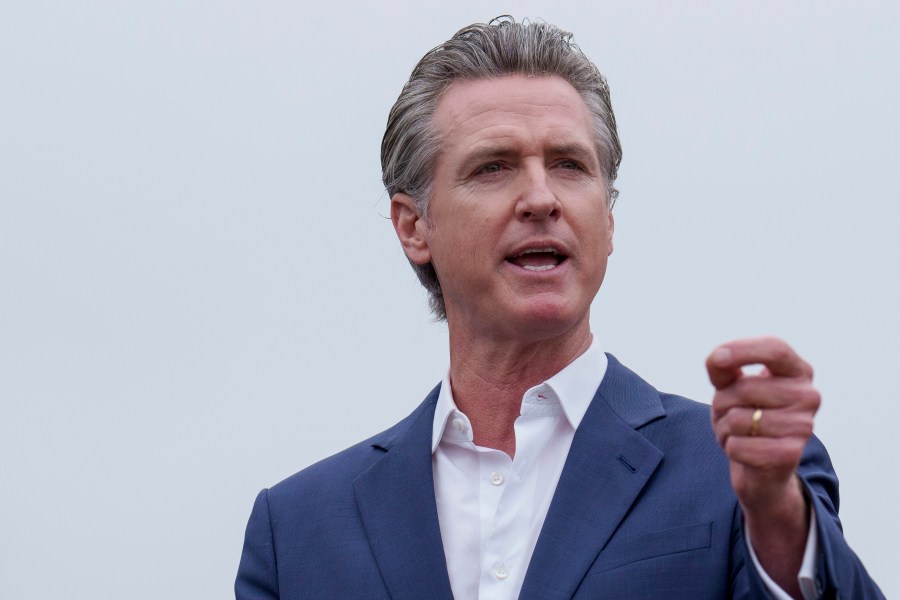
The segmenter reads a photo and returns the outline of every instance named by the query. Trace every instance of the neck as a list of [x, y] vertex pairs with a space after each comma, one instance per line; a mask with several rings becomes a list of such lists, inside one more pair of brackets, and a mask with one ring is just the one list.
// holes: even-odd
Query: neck
[[468, 416], [473, 428], [474, 441], [477, 445], [501, 450], [514, 458], [515, 450], [514, 422], [520, 413], [522, 396], [528, 389], [545, 381], [560, 371], [588, 349], [592, 340], [587, 319], [583, 323], [562, 335], [538, 340], [505, 340], [460, 333], [450, 326], [450, 376], [454, 400], [458, 408]]

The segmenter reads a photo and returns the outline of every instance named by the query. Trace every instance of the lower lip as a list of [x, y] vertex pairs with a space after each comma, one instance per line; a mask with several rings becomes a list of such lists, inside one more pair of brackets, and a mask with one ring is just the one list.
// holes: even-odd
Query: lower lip
[[565, 259], [555, 266], [535, 268], [528, 268], [523, 266], [517, 265], [509, 260], [505, 261], [507, 265], [515, 269], [519, 273], [534, 277], [549, 276], [560, 274], [565, 271], [570, 260]]

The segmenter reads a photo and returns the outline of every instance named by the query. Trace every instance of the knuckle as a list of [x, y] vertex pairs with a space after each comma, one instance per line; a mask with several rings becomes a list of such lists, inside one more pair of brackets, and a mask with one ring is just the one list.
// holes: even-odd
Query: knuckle
[[723, 449], [726, 455], [731, 459], [736, 459], [736, 456], [739, 450], [740, 441], [733, 437], [727, 437], [723, 446]]
[[794, 463], [794, 454], [792, 449], [785, 445], [780, 445], [769, 454], [768, 463], [768, 470], [781, 470]]
[[800, 425], [799, 430], [799, 435], [803, 437], [803, 439], [808, 440], [813, 434], [814, 428], [812, 419], [808, 419], [803, 421]]
[[765, 335], [760, 338], [761, 343], [774, 348], [784, 344], [783, 340], [776, 336], [772, 335]]
[[715, 436], [720, 447], [725, 448], [727, 444], [729, 437], [726, 433], [718, 430], [715, 432]]
[[821, 393], [817, 389], [813, 389], [813, 393], [812, 393], [810, 401], [811, 405], [817, 410], [821, 405], [822, 400]]
[[731, 412], [729, 411], [724, 414], [720, 415], [716, 422], [715, 428], [717, 434], [726, 435], [730, 434], [732, 430], [731, 419], [732, 421]]
[[821, 394], [815, 387], [807, 386], [802, 389], [799, 398], [800, 403], [817, 411], [821, 403]]
[[780, 340], [775, 340], [779, 343], [773, 344], [773, 352], [772, 352], [774, 360], [779, 363], [784, 362], [790, 359], [792, 355], [792, 352], [790, 348], [787, 344]]
[[716, 402], [715, 398], [712, 404], [710, 412], [712, 421], [716, 423], [720, 421], [726, 413], [726, 411], [721, 402]]
[[799, 463], [806, 441], [800, 438], [795, 437], [787, 439], [779, 451], [779, 463], [792, 469]]

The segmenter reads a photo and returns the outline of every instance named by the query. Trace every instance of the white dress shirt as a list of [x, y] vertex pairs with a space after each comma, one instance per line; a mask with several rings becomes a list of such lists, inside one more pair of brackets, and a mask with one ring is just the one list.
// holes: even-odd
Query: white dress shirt
[[[516, 453], [513, 460], [503, 451], [474, 445], [471, 422], [455, 405], [448, 373], [442, 382], [434, 416], [432, 441], [434, 486], [440, 527], [452, 592], [456, 600], [512, 600], [518, 597], [532, 555], [576, 431], [606, 372], [608, 361], [595, 336], [588, 350], [550, 379], [526, 391], [515, 424]], [[816, 537], [814, 515], [799, 581], [805, 594], [813, 589]], [[752, 561], [776, 600], [791, 600], [763, 571], [748, 541]]]

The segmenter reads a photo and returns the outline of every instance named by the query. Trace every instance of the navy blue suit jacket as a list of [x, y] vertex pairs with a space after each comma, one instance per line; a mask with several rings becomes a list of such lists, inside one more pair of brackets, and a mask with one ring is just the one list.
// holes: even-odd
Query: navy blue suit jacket
[[[727, 462], [712, 433], [708, 405], [659, 392], [610, 356], [608, 370], [576, 433], [525, 578], [520, 598], [538, 600], [603, 598], [624, 599], [679, 599], [768, 598], [746, 551], [740, 509], [730, 484]], [[362, 599], [452, 599], [433, 490], [431, 443], [433, 416], [438, 393], [436, 388], [411, 415], [385, 432], [314, 465], [259, 494], [250, 518], [235, 588], [237, 600]], [[866, 599], [883, 597], [843, 538], [837, 514], [838, 483], [824, 447], [815, 437], [808, 446], [798, 472], [808, 488], [819, 525], [818, 584], [824, 598]]]

